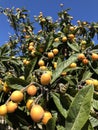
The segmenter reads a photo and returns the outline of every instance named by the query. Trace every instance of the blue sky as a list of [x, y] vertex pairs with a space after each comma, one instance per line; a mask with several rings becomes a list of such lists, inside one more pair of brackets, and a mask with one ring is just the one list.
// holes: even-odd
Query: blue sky
[[[45, 16], [52, 16], [52, 17], [55, 21], [57, 18], [57, 14], [59, 10], [60, 12], [60, 3], [63, 3], [65, 9], [70, 8], [72, 9], [69, 12], [70, 15], [73, 16], [73, 23], [76, 24], [76, 21], [79, 20], [87, 21], [92, 22], [97, 22], [98, 20], [98, 0], [0, 0], [0, 7], [7, 8], [13, 8], [11, 7], [20, 8], [25, 7], [26, 9], [30, 11], [30, 15], [32, 20], [34, 15], [38, 15], [41, 10]], [[2, 15], [0, 15], [0, 45], [4, 44], [8, 39], [10, 31], [11, 33], [12, 31], [12, 30], [7, 21], [6, 17]], [[37, 28], [37, 27], [38, 26], [34, 27]]]

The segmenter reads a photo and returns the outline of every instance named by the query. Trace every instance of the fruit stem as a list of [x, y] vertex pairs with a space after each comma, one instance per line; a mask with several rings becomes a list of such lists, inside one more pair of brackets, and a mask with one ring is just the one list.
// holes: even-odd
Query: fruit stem
[[40, 99], [43, 95], [43, 93], [41, 93], [34, 101], [32, 104], [33, 107], [34, 104], [38, 104], [38, 103]]
[[6, 105], [10, 100], [11, 98], [9, 97], [5, 103]]

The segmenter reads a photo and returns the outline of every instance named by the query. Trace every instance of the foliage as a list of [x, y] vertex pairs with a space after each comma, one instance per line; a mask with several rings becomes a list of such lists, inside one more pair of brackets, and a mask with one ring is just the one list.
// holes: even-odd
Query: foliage
[[[85, 21], [80, 21], [78, 20], [76, 25], [72, 25], [72, 17], [68, 13], [69, 9], [64, 10], [63, 8], [58, 14], [58, 20], [53, 22], [52, 17], [48, 16], [44, 16], [42, 12], [37, 16], [34, 17], [34, 21], [32, 22], [29, 16], [28, 11], [23, 8], [21, 9], [17, 8], [16, 11], [13, 7], [12, 9], [7, 8], [5, 9], [1, 8], [0, 10], [2, 14], [6, 15], [10, 25], [13, 29], [15, 33], [13, 36], [10, 36], [8, 42], [0, 47], [0, 105], [7, 104], [11, 99], [11, 94], [16, 90], [23, 92], [24, 97], [22, 101], [18, 103], [18, 108], [12, 113], [5, 113], [5, 117], [8, 123], [14, 128], [26, 130], [34, 129], [35, 130], [73, 130], [98, 130], [98, 67], [98, 45], [93, 42], [94, 38], [98, 32], [98, 23], [92, 23]], [[31, 117], [30, 112], [26, 106], [28, 99], [33, 99], [34, 102], [30, 105], [30, 110], [34, 104], [39, 104], [45, 111], [49, 111], [52, 115], [52, 118], [48, 121], [46, 125], [41, 122], [41, 120], [38, 122], [34, 122]], [[33, 96], [29, 95], [26, 90], [32, 84], [37, 87], [37, 93]], [[48, 82], [43, 85], [40, 80], [43, 73], [48, 73], [50, 76], [48, 81], [48, 77], [45, 77], [44, 81]], [[33, 24], [36, 23], [37, 21], [41, 29], [35, 34]], [[39, 65], [38, 62], [43, 59], [43, 65]], [[79, 58], [79, 54], [84, 54], [84, 59], [83, 57]], [[57, 52], [54, 52], [53, 49], [57, 49]], [[2, 111], [0, 109], [0, 114]]]

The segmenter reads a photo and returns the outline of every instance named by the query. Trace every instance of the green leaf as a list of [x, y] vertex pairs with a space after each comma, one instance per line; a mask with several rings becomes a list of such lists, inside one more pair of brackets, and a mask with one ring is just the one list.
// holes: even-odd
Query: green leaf
[[93, 95], [93, 91], [94, 91], [92, 86], [91, 85], [87, 85], [89, 86], [86, 86], [77, 93], [69, 109], [68, 114], [67, 120], [66, 123], [66, 130], [81, 130], [81, 129], [85, 124], [89, 117], [91, 107], [91, 103]]
[[54, 36], [53, 38], [53, 33], [51, 33], [47, 43], [46, 46], [46, 51], [48, 51], [48, 50], [52, 44], [53, 42]]
[[56, 48], [61, 44], [63, 43], [59, 41], [60, 42], [55, 42], [52, 44], [54, 48]]
[[60, 100], [60, 95], [55, 94], [57, 93], [52, 93], [52, 97], [55, 104], [58, 110], [65, 119], [67, 116], [67, 112], [65, 108], [63, 108], [63, 107]]
[[90, 68], [91, 67], [94, 72], [94, 73], [98, 74], [98, 67], [96, 68], [95, 69], [89, 61]]
[[65, 130], [65, 127], [58, 125], [57, 128], [57, 130]]
[[97, 111], [98, 109], [98, 100], [93, 99], [93, 106]]
[[56, 118], [54, 117], [52, 118], [48, 121], [48, 122], [46, 126], [46, 130], [55, 130], [56, 124]]
[[98, 119], [97, 119], [93, 117], [91, 115], [89, 119], [93, 127], [94, 127], [98, 126]]
[[85, 124], [83, 128], [80, 130], [94, 130], [93, 126], [92, 125], [89, 120], [85, 123]]
[[30, 78], [33, 71], [36, 63], [37, 61], [37, 57], [35, 57], [30, 63], [29, 65], [25, 67], [25, 76], [26, 80], [30, 80], [28, 79]]
[[56, 69], [53, 73], [52, 77], [51, 84], [58, 78], [64, 69], [68, 67], [71, 63], [76, 61], [77, 59], [77, 54], [73, 54], [75, 55], [70, 56], [70, 58], [58, 64], [57, 68]]
[[85, 71], [83, 75], [82, 80], [84, 81], [89, 78], [91, 78], [92, 74], [90, 71]]
[[70, 44], [71, 43], [67, 42], [68, 46], [73, 50], [77, 52], [81, 51], [80, 50], [80, 46], [79, 48], [78, 43], [74, 43]]
[[[6, 82], [7, 82], [8, 85], [14, 88], [15, 88], [16, 85], [16, 89], [19, 88], [22, 88], [20, 87], [28, 85], [28, 81], [27, 83], [26, 81], [19, 78], [11, 77], [12, 78], [7, 78]], [[14, 87], [14, 85], [15, 85], [15, 86]], [[19, 87], [18, 86], [19, 84]]]
[[23, 87], [23, 86], [16, 84], [8, 86], [13, 89], [21, 90]]

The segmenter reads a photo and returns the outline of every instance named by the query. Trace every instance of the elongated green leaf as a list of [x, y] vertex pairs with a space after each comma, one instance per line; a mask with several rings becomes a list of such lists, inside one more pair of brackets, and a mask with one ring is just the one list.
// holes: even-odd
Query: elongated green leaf
[[[8, 78], [6, 81], [9, 86], [11, 85], [13, 88], [15, 84], [15, 86], [20, 85], [19, 89], [20, 88], [22, 87], [20, 86], [24, 86], [28, 85], [28, 81], [27, 83], [26, 81], [19, 78], [11, 77], [12, 78]], [[17, 90], [17, 87], [16, 88]]]
[[13, 89], [21, 90], [23, 87], [23, 86], [16, 84], [8, 86]]
[[92, 76], [92, 73], [89, 71], [85, 71], [83, 75], [82, 80], [84, 81]]
[[97, 119], [93, 117], [91, 115], [89, 119], [93, 127], [94, 127], [98, 126], [98, 119]]
[[58, 78], [64, 69], [68, 67], [71, 63], [76, 61], [77, 59], [77, 54], [73, 54], [75, 55], [70, 56], [70, 58], [64, 61], [59, 64], [58, 65], [56, 69], [53, 73], [52, 77], [51, 84]]
[[68, 46], [73, 50], [77, 52], [79, 52], [80, 49], [77, 43], [73, 43], [71, 44], [68, 42], [67, 41]]
[[53, 33], [51, 33], [50, 38], [49, 36], [48, 43], [46, 45], [46, 52], [52, 44], [53, 42], [54, 36], [53, 38]]
[[65, 108], [64, 109], [60, 101], [60, 96], [53, 93], [52, 94], [53, 100], [58, 110], [65, 119], [67, 116], [67, 112]]
[[52, 118], [48, 121], [48, 122], [46, 126], [46, 130], [55, 130], [56, 124], [56, 118], [54, 117]]
[[98, 109], [98, 100], [93, 99], [93, 106], [97, 111]]
[[37, 61], [37, 57], [35, 57], [30, 63], [27, 67], [26, 65], [25, 72], [25, 77], [28, 81], [34, 69], [35, 65]]
[[91, 106], [91, 102], [93, 95], [93, 90], [94, 92], [92, 85], [87, 85], [89, 86], [86, 86], [77, 93], [69, 109], [68, 115], [66, 123], [66, 130], [81, 130], [81, 129], [84, 125], [88, 119], [89, 117]]

